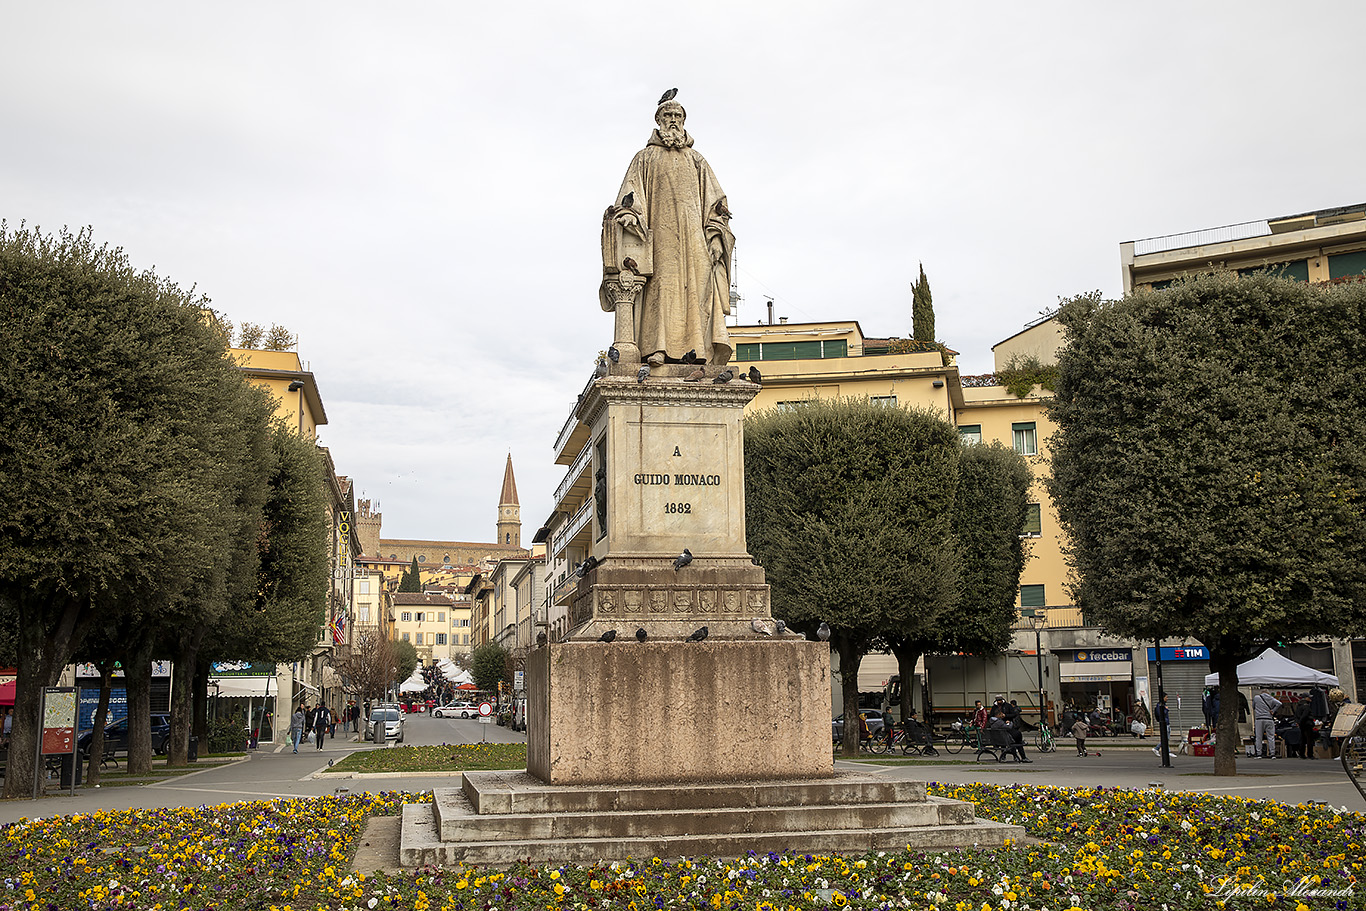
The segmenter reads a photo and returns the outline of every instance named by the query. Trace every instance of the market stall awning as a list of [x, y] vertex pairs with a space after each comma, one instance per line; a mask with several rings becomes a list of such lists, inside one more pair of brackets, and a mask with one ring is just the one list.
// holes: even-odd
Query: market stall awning
[[210, 678], [209, 691], [212, 695], [215, 691], [220, 697], [250, 697], [261, 698], [267, 695], [278, 695], [278, 687], [273, 681], [273, 677], [263, 676], [225, 676], [227, 677]]
[[[1283, 687], [1339, 686], [1339, 677], [1299, 664], [1269, 648], [1256, 657], [1237, 666], [1238, 682], [1240, 686]], [[1218, 673], [1213, 673], [1205, 676], [1205, 685], [1210, 686], [1219, 686]]]
[[1059, 661], [1059, 679], [1064, 682], [1088, 682], [1129, 681], [1132, 677], [1132, 663], [1128, 661]]

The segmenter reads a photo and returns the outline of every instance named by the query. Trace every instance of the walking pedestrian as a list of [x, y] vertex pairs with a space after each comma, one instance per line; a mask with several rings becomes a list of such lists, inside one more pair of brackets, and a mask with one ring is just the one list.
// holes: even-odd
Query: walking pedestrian
[[324, 737], [328, 729], [329, 712], [325, 705], [320, 703], [317, 707], [315, 713], [313, 726], [316, 739], [316, 750], [322, 750]]
[[1088, 755], [1085, 742], [1089, 730], [1089, 726], [1084, 718], [1077, 717], [1071, 728], [1071, 732], [1076, 742], [1077, 755], [1084, 757]]
[[[1169, 709], [1167, 705], [1167, 694], [1163, 692], [1155, 709], [1156, 720], [1159, 732], [1159, 746], [1154, 748], [1154, 753], [1161, 758], [1164, 767], [1170, 765], [1170, 748]], [[1164, 742], [1168, 745], [1165, 756], [1161, 747]]]
[[[1253, 700], [1254, 732], [1254, 758], [1265, 758], [1274, 759], [1278, 758], [1275, 713], [1282, 704], [1267, 692], [1260, 692]], [[1261, 755], [1264, 739], [1267, 746], [1266, 756]]]
[[293, 752], [297, 754], [299, 745], [304, 734], [305, 718], [305, 707], [302, 703], [291, 718], [290, 736], [293, 746]]

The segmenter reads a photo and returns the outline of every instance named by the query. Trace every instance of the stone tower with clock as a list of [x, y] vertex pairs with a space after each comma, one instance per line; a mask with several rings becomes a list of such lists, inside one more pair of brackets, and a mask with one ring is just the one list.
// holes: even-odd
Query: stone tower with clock
[[510, 453], [507, 458], [504, 477], [498, 507], [497, 536], [496, 540], [499, 545], [505, 547], [520, 547], [520, 509]]

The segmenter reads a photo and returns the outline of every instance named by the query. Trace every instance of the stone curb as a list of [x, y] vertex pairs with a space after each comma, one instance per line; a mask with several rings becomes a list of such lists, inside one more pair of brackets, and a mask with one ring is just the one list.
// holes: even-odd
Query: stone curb
[[344, 772], [329, 772], [320, 770], [312, 773], [307, 777], [313, 779], [362, 780], [397, 778], [447, 778], [463, 775], [465, 770], [455, 771], [413, 771], [382, 773]]

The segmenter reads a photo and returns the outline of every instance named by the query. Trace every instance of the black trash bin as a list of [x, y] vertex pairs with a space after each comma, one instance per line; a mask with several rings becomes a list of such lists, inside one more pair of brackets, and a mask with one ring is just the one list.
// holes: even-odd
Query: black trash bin
[[70, 754], [63, 754], [61, 757], [59, 786], [64, 789], [69, 789], [73, 787], [73, 776], [74, 778], [74, 786], [81, 786], [83, 779], [83, 764], [78, 757]]
[[198, 757], [198, 744], [196, 736], [191, 736], [189, 739], [187, 755], [187, 761], [197, 761]]

